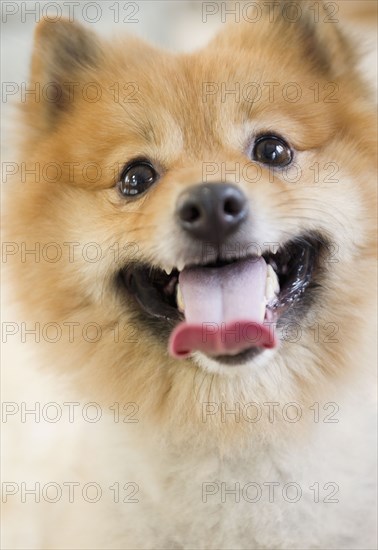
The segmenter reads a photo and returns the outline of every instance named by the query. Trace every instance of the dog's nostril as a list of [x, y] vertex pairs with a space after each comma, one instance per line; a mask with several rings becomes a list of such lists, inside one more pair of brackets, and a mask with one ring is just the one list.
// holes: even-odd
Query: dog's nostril
[[201, 214], [199, 208], [194, 204], [189, 203], [184, 205], [181, 209], [180, 213], [180, 217], [182, 221], [192, 223], [198, 220], [199, 219]]
[[244, 204], [239, 200], [235, 197], [231, 197], [227, 199], [226, 200], [224, 204], [224, 212], [229, 215], [233, 216], [237, 215], [242, 211]]

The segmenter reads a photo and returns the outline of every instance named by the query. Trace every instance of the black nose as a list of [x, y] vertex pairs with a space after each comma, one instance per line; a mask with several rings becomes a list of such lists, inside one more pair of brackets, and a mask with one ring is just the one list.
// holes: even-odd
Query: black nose
[[179, 196], [176, 212], [180, 225], [195, 238], [212, 242], [220, 243], [229, 235], [235, 231], [246, 217], [248, 212], [248, 205], [247, 200], [242, 191], [235, 186], [230, 184], [202, 184], [191, 187]]

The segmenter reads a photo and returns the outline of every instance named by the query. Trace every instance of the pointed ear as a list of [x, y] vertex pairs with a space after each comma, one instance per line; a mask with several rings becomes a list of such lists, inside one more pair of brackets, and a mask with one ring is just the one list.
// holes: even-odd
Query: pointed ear
[[216, 48], [224, 46], [231, 48], [248, 48], [255, 49], [259, 45], [263, 50], [269, 46], [275, 46], [282, 51], [280, 55], [284, 56], [287, 50], [291, 56], [297, 56], [300, 62], [313, 65], [314, 69], [324, 74], [328, 77], [335, 78], [344, 74], [349, 74], [356, 62], [356, 56], [355, 49], [352, 44], [344, 35], [341, 29], [342, 23], [337, 2], [306, 0], [258, 0], [252, 3], [248, 11], [248, 1], [243, 11], [243, 25], [236, 23], [232, 24], [215, 38], [212, 43]]
[[93, 32], [76, 23], [72, 23], [67, 20], [61, 20], [57, 22], [43, 21], [36, 27], [30, 77], [32, 86], [36, 91], [37, 101], [32, 97], [26, 101], [29, 112], [39, 126], [43, 125], [45, 129], [53, 126], [57, 118], [64, 112], [70, 109], [75, 99], [75, 86], [84, 82], [88, 73], [100, 63], [101, 49], [99, 40]]
[[280, 0], [280, 16], [286, 27], [292, 27], [292, 31], [298, 33], [303, 55], [308, 57], [316, 67], [331, 76], [337, 77], [349, 72], [356, 63], [356, 51], [352, 44], [343, 33], [338, 2], [327, 2], [323, 0], [316, 2], [312, 0]]

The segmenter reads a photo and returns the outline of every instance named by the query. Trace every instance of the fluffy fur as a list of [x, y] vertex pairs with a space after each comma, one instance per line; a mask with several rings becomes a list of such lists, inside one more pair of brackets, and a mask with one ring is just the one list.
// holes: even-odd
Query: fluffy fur
[[[29, 248], [54, 242], [64, 253], [57, 262], [12, 259], [26, 322], [97, 323], [102, 329], [101, 339], [91, 344], [79, 336], [69, 345], [66, 338], [45, 347], [47, 369], [65, 376], [84, 401], [97, 401], [106, 411], [114, 402], [138, 404], [138, 424], [121, 426], [108, 419], [92, 437], [86, 424], [73, 453], [77, 466], [63, 470], [71, 479], [100, 480], [103, 486], [131, 481], [139, 485], [139, 504], [122, 504], [102, 500], [96, 504], [44, 505], [49, 518], [35, 547], [52, 548], [374, 548], [374, 508], [369, 453], [371, 445], [364, 429], [366, 392], [364, 383], [372, 362], [375, 217], [375, 150], [374, 112], [366, 85], [355, 67], [354, 48], [335, 24], [314, 23], [309, 5], [302, 1], [303, 16], [295, 25], [279, 16], [271, 23], [267, 11], [259, 23], [229, 25], [203, 51], [175, 56], [132, 37], [119, 44], [100, 40], [89, 30], [67, 22], [41, 23], [37, 28], [30, 81], [42, 83], [57, 82], [65, 92], [58, 101], [27, 102], [24, 107], [25, 135], [21, 157], [27, 163], [58, 163], [62, 170], [60, 181], [52, 183], [29, 175], [26, 182], [12, 187], [8, 200], [11, 239]], [[174, 210], [177, 197], [187, 187], [203, 180], [203, 162], [244, 166], [249, 160], [246, 152], [253, 137], [263, 131], [278, 132], [293, 145], [302, 176], [295, 185], [265, 169], [253, 185], [242, 177], [236, 182], [249, 198], [255, 217], [251, 243], [283, 242], [307, 231], [318, 231], [334, 243], [313, 302], [300, 324], [302, 335], [297, 343], [282, 341], [278, 350], [266, 352], [249, 364], [228, 369], [201, 355], [179, 362], [167, 355], [167, 334], [144, 322], [133, 299], [114, 289], [113, 276], [123, 266], [136, 258], [159, 268], [184, 261], [189, 247], [174, 225]], [[277, 497], [273, 503], [264, 495], [259, 502], [235, 501], [231, 494], [222, 504], [220, 492], [203, 503], [202, 490], [205, 482], [226, 482], [228, 487], [253, 482], [299, 483], [304, 494], [296, 504]], [[152, 158], [163, 174], [158, 184], [137, 202], [121, 199], [115, 187], [120, 168], [138, 156]], [[230, 409], [250, 403], [279, 402], [274, 422], [265, 414], [258, 423], [219, 414], [203, 415], [207, 402]], [[259, 82], [265, 93], [254, 103], [216, 93], [203, 100], [203, 83], [225, 83], [227, 89]], [[310, 406], [333, 401], [341, 408], [339, 424], [314, 423]], [[315, 503], [309, 485], [335, 483], [340, 486], [339, 504]], [[137, 102], [114, 101], [113, 83], [138, 83]], [[284, 421], [279, 411], [288, 402], [297, 402], [306, 413], [298, 424]], [[102, 97], [95, 103], [84, 99], [81, 92], [88, 81], [101, 85]], [[95, 262], [84, 261], [82, 247], [93, 242], [100, 246], [103, 258]], [[284, 98], [283, 87], [291, 81], [299, 85], [303, 96], [296, 103]], [[101, 167], [103, 176], [90, 182], [81, 169], [93, 161]], [[115, 327], [121, 327], [121, 340], [131, 324], [133, 343], [115, 342]], [[327, 324], [338, 327], [337, 342], [329, 342]], [[263, 83], [278, 83], [271, 102]], [[74, 101], [68, 95], [64, 82], [76, 82]], [[329, 180], [328, 162], [337, 165], [336, 181]], [[314, 183], [313, 163], [320, 163], [320, 182]], [[77, 243], [74, 262], [65, 243]], [[319, 84], [320, 100], [314, 103], [314, 82]], [[336, 102], [325, 100], [337, 84]], [[67, 163], [76, 163], [74, 179], [68, 173]], [[319, 341], [315, 341], [314, 326], [320, 327]], [[40, 519], [42, 507], [34, 506]], [[220, 171], [211, 178], [219, 182]]]

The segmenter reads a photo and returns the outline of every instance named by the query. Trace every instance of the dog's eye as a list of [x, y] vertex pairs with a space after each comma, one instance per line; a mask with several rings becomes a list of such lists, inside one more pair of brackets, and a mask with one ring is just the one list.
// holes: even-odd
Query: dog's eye
[[118, 186], [120, 191], [123, 196], [128, 196], [130, 197], [138, 195], [144, 192], [157, 180], [158, 176], [157, 172], [150, 163], [146, 161], [136, 162], [129, 165], [123, 170]]
[[282, 167], [288, 165], [292, 161], [293, 153], [288, 144], [281, 138], [274, 136], [262, 136], [256, 140], [253, 150], [253, 160], [272, 166]]

